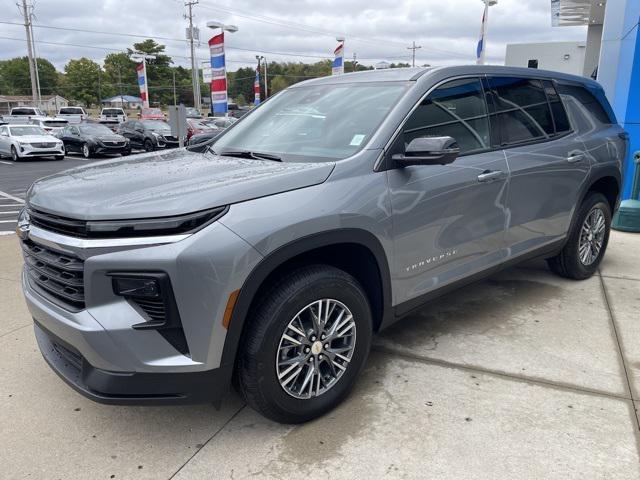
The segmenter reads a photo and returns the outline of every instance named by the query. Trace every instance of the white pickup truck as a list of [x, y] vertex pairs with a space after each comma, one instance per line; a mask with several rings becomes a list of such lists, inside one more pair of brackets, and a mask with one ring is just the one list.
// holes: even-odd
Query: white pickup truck
[[90, 117], [82, 107], [73, 106], [75, 107], [64, 107], [60, 108], [58, 112], [57, 117], [66, 119], [70, 124], [79, 124]]
[[17, 124], [15, 123], [28, 124], [33, 120], [47, 120], [47, 115], [38, 108], [34, 107], [13, 107], [9, 115], [5, 115], [0, 118], [3, 122]]

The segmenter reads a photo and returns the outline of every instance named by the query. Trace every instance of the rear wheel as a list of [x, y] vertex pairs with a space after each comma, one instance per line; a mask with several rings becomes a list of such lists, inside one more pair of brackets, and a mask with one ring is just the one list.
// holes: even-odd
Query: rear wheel
[[575, 221], [564, 248], [558, 255], [547, 260], [551, 270], [561, 276], [578, 280], [588, 278], [595, 273], [605, 253], [609, 238], [611, 221], [611, 208], [605, 196], [597, 192], [590, 192], [587, 196], [578, 210]]
[[248, 404], [268, 418], [283, 423], [298, 423], [310, 420], [327, 412], [339, 404], [351, 390], [364, 366], [369, 352], [372, 335], [372, 322], [369, 304], [363, 289], [355, 279], [343, 271], [330, 266], [318, 265], [303, 268], [290, 273], [264, 295], [251, 314], [237, 363], [237, 383]]

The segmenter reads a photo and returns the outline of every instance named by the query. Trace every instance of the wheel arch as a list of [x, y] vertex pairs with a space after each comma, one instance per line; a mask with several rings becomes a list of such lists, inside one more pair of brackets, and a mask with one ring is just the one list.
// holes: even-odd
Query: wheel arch
[[[324, 263], [342, 268], [360, 281], [370, 300], [374, 322], [374, 331], [378, 330], [392, 314], [391, 280], [386, 254], [379, 240], [368, 231], [359, 229], [340, 229], [303, 237], [278, 248], [264, 258], [250, 273], [240, 289], [229, 324], [220, 365], [227, 366], [235, 364], [236, 354], [246, 326], [246, 320], [262, 288], [267, 285], [270, 278], [285, 270], [308, 264]], [[343, 255], [335, 255], [341, 251]]]

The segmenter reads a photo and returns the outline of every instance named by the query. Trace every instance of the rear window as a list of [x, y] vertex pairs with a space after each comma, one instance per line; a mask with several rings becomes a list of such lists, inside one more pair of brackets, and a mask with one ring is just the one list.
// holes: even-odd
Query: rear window
[[34, 109], [30, 108], [15, 108], [11, 110], [11, 115], [35, 115], [36, 113]]
[[505, 146], [548, 138], [555, 134], [555, 130], [551, 113], [543, 85], [541, 80], [512, 77], [494, 77], [489, 79], [495, 112], [492, 116], [492, 127], [497, 129], [500, 133], [501, 145]]
[[602, 90], [592, 90], [583, 85], [560, 82], [558, 85], [558, 92], [562, 95], [567, 95], [571, 96], [586, 108], [587, 111], [601, 123], [608, 124], [613, 124], [617, 123], [613, 112], [606, 99]]
[[84, 113], [82, 109], [83, 108], [75, 107], [64, 107], [66, 108], [62, 108], [59, 110], [59, 114], [70, 114], [75, 115]]
[[124, 113], [122, 109], [116, 108], [106, 108], [102, 110], [102, 113], [106, 115], [123, 115]]

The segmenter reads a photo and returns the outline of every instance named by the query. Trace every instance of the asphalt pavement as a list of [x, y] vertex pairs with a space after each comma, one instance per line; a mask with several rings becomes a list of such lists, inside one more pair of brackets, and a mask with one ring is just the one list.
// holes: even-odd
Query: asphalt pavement
[[67, 155], [62, 161], [47, 157], [22, 160], [18, 162], [14, 162], [6, 158], [0, 158], [0, 236], [14, 232], [17, 224], [17, 216], [24, 202], [28, 188], [37, 180], [61, 171], [77, 167], [87, 163], [118, 157], [117, 155], [109, 157], [105, 156], [97, 158], [85, 159], [79, 155]]

